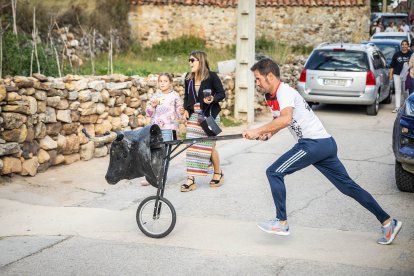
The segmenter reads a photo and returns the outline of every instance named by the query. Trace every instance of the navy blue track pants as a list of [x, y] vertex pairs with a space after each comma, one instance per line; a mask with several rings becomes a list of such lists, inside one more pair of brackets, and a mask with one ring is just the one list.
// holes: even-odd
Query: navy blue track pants
[[323, 139], [299, 139], [298, 143], [290, 150], [283, 155], [266, 170], [266, 172], [270, 185], [277, 213], [277, 218], [283, 220], [287, 220], [286, 207], [286, 190], [284, 182], [284, 176], [293, 173], [310, 165], [313, 165], [339, 189], [344, 194], [353, 198], [369, 211], [375, 215], [378, 220], [382, 223], [390, 217], [379, 205], [374, 198], [351, 179], [337, 156], [337, 146], [334, 139], [331, 137]]

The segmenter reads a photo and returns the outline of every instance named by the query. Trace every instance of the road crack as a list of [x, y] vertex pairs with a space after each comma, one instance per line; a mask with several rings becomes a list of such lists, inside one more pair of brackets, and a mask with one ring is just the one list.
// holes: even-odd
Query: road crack
[[[72, 236], [68, 236], [63, 239], [41, 249], [28, 255], [11, 262], [6, 264], [1, 267], [3, 269], [8, 267], [15, 263], [16, 263], [22, 260], [27, 258], [38, 254], [44, 251], [45, 250], [52, 248], [57, 245], [70, 239], [74, 237], [74, 236], [70, 235]], [[18, 237], [16, 236], [8, 236], [11, 237]], [[4, 238], [3, 236], [2, 238]]]
[[102, 195], [107, 195], [105, 194], [107, 193], [103, 192], [94, 191], [83, 188], [76, 187], [76, 189], [77, 189], [88, 192]]

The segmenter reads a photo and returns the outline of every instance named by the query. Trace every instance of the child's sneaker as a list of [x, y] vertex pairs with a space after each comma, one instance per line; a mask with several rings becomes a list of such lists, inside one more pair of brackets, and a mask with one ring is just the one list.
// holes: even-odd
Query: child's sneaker
[[382, 233], [382, 237], [381, 237], [376, 241], [380, 244], [387, 245], [391, 243], [395, 238], [401, 229], [402, 225], [402, 222], [395, 219], [392, 219], [388, 226], [383, 226], [381, 227]]
[[287, 224], [281, 224], [279, 220], [280, 219], [274, 219], [272, 220], [268, 220], [263, 222], [259, 222], [257, 225], [260, 229], [268, 233], [273, 234], [286, 236], [285, 235], [290, 235], [289, 230], [289, 225]]

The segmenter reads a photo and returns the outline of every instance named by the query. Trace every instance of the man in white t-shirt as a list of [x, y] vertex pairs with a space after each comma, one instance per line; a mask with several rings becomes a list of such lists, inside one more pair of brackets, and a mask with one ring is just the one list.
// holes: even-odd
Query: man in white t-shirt
[[266, 232], [279, 235], [289, 235], [289, 226], [287, 221], [286, 202], [286, 191], [284, 181], [284, 176], [293, 173], [310, 165], [314, 166], [324, 175], [343, 193], [353, 198], [369, 211], [375, 215], [382, 225], [382, 235], [377, 242], [381, 244], [390, 244], [394, 239], [402, 227], [402, 223], [390, 217], [379, 205], [371, 195], [351, 179], [337, 156], [337, 146], [334, 139], [325, 129], [321, 122], [306, 102], [295, 89], [280, 81], [280, 71], [278, 66], [271, 58], [265, 58], [258, 61], [250, 70], [254, 73], [257, 90], [265, 95], [266, 100], [272, 112], [273, 120], [263, 126], [243, 132], [243, 137], [247, 139], [267, 140], [282, 129], [288, 128], [298, 143], [274, 162], [266, 171], [276, 209], [276, 218], [258, 224], [259, 228]]
[[405, 20], [402, 21], [401, 29], [403, 32], [408, 33], [410, 32], [410, 28], [407, 24]]

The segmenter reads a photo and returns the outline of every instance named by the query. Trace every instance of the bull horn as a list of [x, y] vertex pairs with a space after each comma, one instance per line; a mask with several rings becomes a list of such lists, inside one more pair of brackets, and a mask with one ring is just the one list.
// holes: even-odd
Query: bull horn
[[117, 137], [117, 133], [113, 132], [111, 132], [108, 134], [103, 136], [97, 137], [95, 137], [91, 138], [91, 142], [92, 141], [95, 143], [108, 143], [114, 141]]
[[96, 144], [101, 143], [108, 143], [114, 141], [117, 137], [117, 133], [113, 132], [105, 133], [105, 135], [97, 137], [91, 137], [87, 132], [85, 128], [83, 128], [82, 131], [88, 139], [92, 141]]

